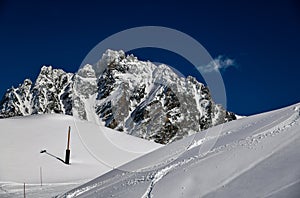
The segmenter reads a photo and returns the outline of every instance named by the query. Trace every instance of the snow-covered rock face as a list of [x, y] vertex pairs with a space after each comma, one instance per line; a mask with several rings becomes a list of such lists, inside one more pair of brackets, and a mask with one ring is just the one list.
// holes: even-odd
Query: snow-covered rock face
[[52, 69], [52, 66], [47, 67], [43, 66], [41, 71], [31, 92], [32, 94], [31, 106], [32, 108], [32, 114], [53, 113], [63, 113], [68, 115], [72, 115], [72, 107], [69, 103], [71, 102], [70, 97], [71, 99], [70, 93], [71, 95], [71, 88], [70, 84], [73, 74], [67, 73], [62, 70], [58, 69]]
[[125, 54], [122, 50], [118, 51], [109, 50], [109, 48], [102, 56], [102, 58], [100, 60], [94, 67], [95, 72], [97, 77], [102, 74], [109, 64], [115, 61], [120, 60], [125, 58]]
[[72, 79], [74, 74], [64, 72], [63, 70], [57, 69], [53, 69], [50, 65], [49, 67], [43, 66], [39, 75], [34, 85], [32, 83], [29, 79], [26, 79], [23, 84], [20, 84], [19, 87], [9, 89], [5, 95], [0, 103], [0, 118], [4, 118], [8, 117], [28, 115], [34, 114], [57, 113], [72, 115]]
[[212, 100], [208, 89], [193, 77], [181, 78], [168, 67], [164, 65], [157, 66], [150, 62], [139, 61], [136, 57], [130, 56], [125, 57], [124, 52], [117, 52], [113, 53], [109, 51], [103, 55], [103, 59], [106, 65], [102, 65], [103, 69], [98, 81], [98, 90], [96, 104], [95, 102], [96, 113], [106, 126], [140, 137], [164, 144], [180, 139], [185, 136], [192, 134], [215, 125], [220, 124], [235, 119], [234, 114], [228, 112], [219, 105], [214, 104]]
[[117, 51], [107, 50], [95, 66], [87, 65], [80, 69], [77, 74], [66, 73], [62, 70], [43, 66], [34, 86], [30, 80], [26, 80], [19, 87], [8, 90], [0, 103], [0, 118], [33, 114], [54, 113], [73, 115], [86, 120], [93, 121], [98, 120], [106, 126], [139, 137], [165, 144], [175, 141], [189, 135], [219, 124], [236, 119], [234, 114], [226, 111], [223, 107], [214, 103], [211, 98], [209, 89], [192, 77], [182, 78], [165, 65], [157, 66], [150, 62], [140, 61], [132, 55], [126, 56], [123, 51]]

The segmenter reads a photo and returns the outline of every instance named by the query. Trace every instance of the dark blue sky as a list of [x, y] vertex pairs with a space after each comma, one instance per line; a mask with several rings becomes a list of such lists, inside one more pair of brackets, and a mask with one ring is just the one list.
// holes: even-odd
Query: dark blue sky
[[[128, 28], [153, 25], [174, 28], [191, 36], [201, 43], [213, 57], [224, 55], [235, 60], [238, 68], [230, 68], [222, 72], [227, 94], [228, 109], [242, 115], [247, 115], [278, 108], [300, 101], [300, 91], [299, 87], [300, 71], [299, 59], [300, 49], [300, 4], [295, 0], [285, 0], [266, 3], [259, 1], [163, 1], [149, 0], [141, 1], [77, 1], [66, 1], [62, 2], [53, 0], [49, 1], [18, 1], [0, 0], [0, 64], [1, 68], [0, 77], [0, 95], [4, 94], [7, 88], [18, 85], [26, 78], [35, 79], [42, 65], [50, 65], [71, 72], [75, 72], [86, 55], [93, 47], [108, 36]], [[147, 49], [134, 52], [139, 58], [162, 62], [161, 57], [164, 57], [164, 62], [178, 67], [179, 71], [185, 74], [198, 75], [193, 68], [187, 61], [173, 54], [160, 50]]]

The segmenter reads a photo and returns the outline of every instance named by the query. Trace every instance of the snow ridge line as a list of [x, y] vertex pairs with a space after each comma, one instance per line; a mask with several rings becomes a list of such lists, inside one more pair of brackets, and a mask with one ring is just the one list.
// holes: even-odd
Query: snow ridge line
[[[215, 154], [220, 152], [227, 148], [227, 150], [229, 150], [233, 149], [238, 146], [247, 146], [251, 149], [252, 147], [250, 146], [258, 144], [262, 139], [263, 139], [270, 136], [275, 136], [286, 128], [293, 126], [299, 118], [300, 116], [299, 114], [293, 113], [292, 115], [283, 121], [272, 127], [271, 128], [256, 134], [240, 139], [228, 144], [222, 145], [214, 149], [203, 155], [199, 155], [199, 157], [201, 157], [207, 155]], [[265, 127], [263, 127], [256, 130], [254, 131], [258, 131], [260, 130]], [[281, 116], [278, 120], [283, 118]], [[273, 124], [273, 123], [274, 122], [270, 123]]]
[[[265, 122], [268, 118], [274, 117], [276, 115], [270, 114], [272, 115], [268, 115], [267, 117], [265, 116], [261, 119], [257, 120], [253, 122], [251, 122], [247, 124], [235, 129], [232, 131], [230, 132], [234, 132], [243, 130], [248, 128], [254, 125], [258, 125], [257, 124]], [[283, 108], [285, 109], [274, 110], [278, 112], [280, 111], [281, 112], [287, 112], [291, 109]], [[271, 112], [267, 112], [260, 114], [260, 116], [262, 116], [270, 113]], [[255, 130], [258, 131], [260, 129], [262, 128], [260, 128]], [[227, 135], [225, 134], [221, 136]]]
[[[200, 145], [201, 145], [207, 141], [218, 138], [223, 137], [229, 134], [238, 132], [242, 130], [246, 129], [252, 126], [265, 121], [268, 118], [265, 118], [249, 123], [238, 128], [219, 135], [220, 136], [210, 136], [202, 138], [196, 141], [193, 141], [190, 146], [189, 146], [187, 150], [191, 150], [191, 149]], [[266, 125], [255, 130], [251, 133], [257, 132], [268, 126], [274, 124], [272, 123], [276, 122], [284, 117], [284, 115], [282, 116], [276, 120], [275, 120], [267, 125]], [[288, 109], [284, 111], [288, 111], [290, 109]], [[272, 117], [274, 116], [269, 116]], [[231, 133], [228, 133], [229, 132]]]
[[212, 150], [211, 153], [217, 153], [223, 151], [225, 147], [226, 148], [229, 150], [233, 149], [238, 146], [248, 146], [249, 149], [253, 148], [250, 146], [258, 144], [263, 139], [267, 137], [274, 136], [278, 134], [283, 131], [286, 128], [293, 126], [299, 118], [300, 116], [297, 114], [292, 114], [291, 116], [284, 121], [273, 127], [265, 131], [256, 134], [233, 142], [229, 144], [223, 145], [219, 147]]

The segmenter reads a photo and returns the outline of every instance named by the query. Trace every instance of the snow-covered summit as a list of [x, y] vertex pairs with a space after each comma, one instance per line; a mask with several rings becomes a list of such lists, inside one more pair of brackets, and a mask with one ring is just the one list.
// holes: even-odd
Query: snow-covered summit
[[97, 75], [98, 76], [102, 74], [103, 72], [107, 67], [107, 66], [113, 62], [117, 62], [125, 58], [125, 54], [123, 50], [116, 51], [108, 49], [102, 56], [102, 58], [96, 64], [94, 68]]
[[192, 77], [183, 78], [178, 76], [170, 67], [162, 64], [157, 66], [149, 61], [140, 61], [132, 55], [127, 55], [122, 51], [107, 50], [96, 65], [84, 65], [76, 74], [68, 73], [60, 69], [54, 69], [50, 66], [43, 66], [34, 86], [30, 80], [25, 80], [23, 84], [7, 91], [0, 103], [0, 118], [35, 114], [56, 113], [71, 115], [103, 125], [136, 136], [164, 144], [175, 141], [189, 135], [219, 124], [236, 119], [234, 114], [226, 111], [222, 106], [214, 103], [207, 87]]
[[171, 68], [163, 64], [158, 66], [148, 61], [140, 61], [132, 55], [126, 55], [121, 51], [117, 52], [109, 50], [104, 54], [100, 63], [105, 62], [106, 66], [98, 79], [98, 88], [97, 99], [95, 104], [96, 112], [103, 122], [104, 125], [133, 135], [158, 142], [164, 144], [180, 139], [183, 137], [222, 123], [235, 119], [234, 114], [228, 112], [218, 105], [213, 102], [211, 96], [207, 87], [192, 77], [183, 78], [178, 76]]
[[87, 78], [96, 78], [96, 75], [95, 70], [94, 70], [92, 65], [86, 64], [88, 65], [86, 65], [78, 70], [77, 74], [82, 77]]

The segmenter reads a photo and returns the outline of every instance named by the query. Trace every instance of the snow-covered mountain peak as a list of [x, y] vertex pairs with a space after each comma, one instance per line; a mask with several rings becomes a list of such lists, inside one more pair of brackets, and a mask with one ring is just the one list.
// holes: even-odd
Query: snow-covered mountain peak
[[[59, 83], [58, 84], [58, 85], [65, 84], [73, 74], [69, 73], [67, 73], [61, 69], [53, 69], [52, 66], [43, 66], [41, 69], [40, 73], [37, 78], [35, 85], [36, 86], [41, 86], [47, 84], [51, 87], [48, 87], [51, 88], [56, 85], [53, 84]], [[50, 85], [51, 83], [52, 85]]]
[[29, 79], [25, 79], [22, 85], [27, 86], [31, 86], [32, 85], [32, 81]]
[[44, 74], [49, 73], [52, 71], [52, 66], [47, 66], [45, 65], [41, 67], [41, 71], [40, 74]]
[[31, 88], [33, 83], [32, 82], [30, 79], [25, 79], [23, 83], [21, 85], [20, 83], [17, 89], [19, 89], [21, 91], [29, 92]]
[[114, 62], [118, 62], [125, 58], [125, 54], [123, 50], [116, 51], [108, 49], [102, 56], [102, 57], [96, 64], [94, 68], [94, 69], [96, 73], [97, 77], [102, 74], [105, 69]]
[[201, 83], [197, 82], [195, 78], [191, 77], [185, 78], [180, 77], [169, 67], [163, 64], [157, 66], [149, 61], [140, 61], [132, 56], [119, 56], [117, 52], [108, 51], [108, 54], [113, 54], [111, 61], [103, 71], [99, 78], [98, 84], [99, 86], [96, 104], [96, 112], [106, 126], [140, 137], [158, 142], [164, 144], [171, 142], [209, 127], [229, 121], [235, 118], [234, 114], [228, 112], [223, 108], [212, 101], [209, 90]]
[[88, 64], [84, 66], [78, 70], [77, 74], [82, 77], [87, 78], [96, 78], [96, 75], [95, 70], [94, 70], [92, 65]]
[[107, 50], [97, 64], [92, 66], [88, 64], [79, 69], [76, 74], [68, 73], [60, 69], [54, 69], [50, 66], [43, 66], [33, 87], [29, 81], [24, 82], [19, 88], [9, 90], [5, 95], [0, 103], [0, 118], [33, 114], [56, 113], [71, 115], [90, 121], [99, 123], [111, 128], [136, 136], [164, 144], [175, 141], [189, 135], [219, 124], [236, 119], [234, 114], [226, 111], [223, 107], [214, 103], [210, 95], [209, 89], [192, 77], [183, 78], [178, 76], [171, 68], [164, 64], [156, 65], [149, 61], [141, 61], [132, 55], [125, 55], [124, 51]]

